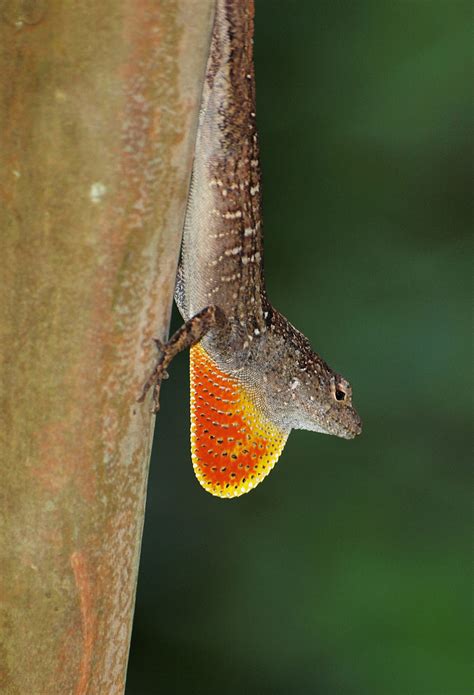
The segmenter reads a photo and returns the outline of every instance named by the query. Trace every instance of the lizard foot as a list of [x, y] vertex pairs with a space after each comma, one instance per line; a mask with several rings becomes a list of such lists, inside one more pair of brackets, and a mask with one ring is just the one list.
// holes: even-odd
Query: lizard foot
[[185, 349], [194, 346], [212, 327], [225, 325], [226, 321], [224, 313], [218, 306], [210, 305], [199, 312], [179, 328], [171, 337], [168, 342], [164, 343], [158, 338], [153, 339], [160, 354], [153, 370], [144, 385], [137, 402], [143, 402], [149, 389], [153, 387], [153, 406], [151, 412], [157, 413], [159, 409], [159, 395], [162, 380], [167, 379], [169, 375], [167, 369], [175, 355]]

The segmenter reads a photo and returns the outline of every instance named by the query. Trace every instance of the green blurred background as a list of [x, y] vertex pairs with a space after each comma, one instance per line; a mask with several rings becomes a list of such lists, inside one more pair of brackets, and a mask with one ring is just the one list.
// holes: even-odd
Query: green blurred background
[[189, 451], [188, 356], [180, 356], [172, 366], [172, 378], [164, 386], [151, 472], [127, 695], [187, 693], [213, 695], [467, 695], [472, 691], [471, 673], [470, 474], [471, 377], [469, 284], [472, 213], [470, 194], [471, 3], [460, 0], [257, 0], [256, 45], [258, 112], [263, 166], [267, 285], [272, 302], [309, 337], [315, 349], [352, 381], [355, 403], [364, 421], [364, 434], [352, 443], [307, 432], [293, 432], [275, 470], [257, 490], [235, 501], [221, 501], [205, 493], [194, 478]]

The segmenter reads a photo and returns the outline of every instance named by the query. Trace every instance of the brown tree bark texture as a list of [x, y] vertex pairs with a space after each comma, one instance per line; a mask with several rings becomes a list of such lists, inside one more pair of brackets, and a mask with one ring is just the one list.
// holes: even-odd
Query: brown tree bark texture
[[140, 407], [135, 401], [155, 357], [152, 335], [165, 336], [168, 327], [203, 77], [210, 39], [213, 0], [0, 0], [0, 373], [1, 571], [0, 691], [12, 695], [112, 695], [124, 691], [138, 567], [153, 420], [149, 401]]

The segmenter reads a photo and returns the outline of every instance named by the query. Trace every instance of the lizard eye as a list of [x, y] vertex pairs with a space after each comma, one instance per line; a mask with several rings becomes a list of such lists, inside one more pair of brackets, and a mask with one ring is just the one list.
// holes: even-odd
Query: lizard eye
[[351, 388], [349, 383], [343, 378], [337, 375], [335, 375], [331, 380], [331, 389], [332, 395], [335, 400], [339, 402], [346, 402], [350, 403], [351, 397]]

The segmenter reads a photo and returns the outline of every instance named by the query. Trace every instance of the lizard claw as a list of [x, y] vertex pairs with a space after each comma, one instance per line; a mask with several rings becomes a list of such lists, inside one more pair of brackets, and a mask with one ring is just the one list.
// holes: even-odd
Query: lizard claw
[[160, 408], [159, 397], [159, 388], [158, 390], [156, 386], [153, 395], [153, 405], [151, 410], [152, 414], [157, 414]]
[[165, 348], [165, 344], [158, 338], [153, 338], [153, 340], [159, 352], [163, 352]]

